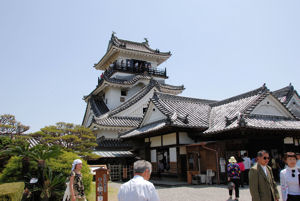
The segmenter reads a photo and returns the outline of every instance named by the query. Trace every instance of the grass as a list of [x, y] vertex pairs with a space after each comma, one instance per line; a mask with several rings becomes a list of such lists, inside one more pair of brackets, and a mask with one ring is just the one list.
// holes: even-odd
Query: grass
[[[110, 183], [108, 183], [108, 200], [111, 201], [118, 201], [117, 197], [118, 191], [118, 189], [110, 187]], [[94, 181], [92, 184], [90, 193], [87, 196], [87, 200], [90, 201], [96, 201], [96, 196], [95, 198], [96, 194], [95, 192], [96, 188], [95, 183]]]
[[0, 200], [7, 200], [7, 196], [8, 197], [12, 200], [16, 201], [21, 200], [23, 193], [24, 187], [24, 183], [22, 182], [15, 182], [13, 183], [9, 183], [1, 184], [0, 187]]

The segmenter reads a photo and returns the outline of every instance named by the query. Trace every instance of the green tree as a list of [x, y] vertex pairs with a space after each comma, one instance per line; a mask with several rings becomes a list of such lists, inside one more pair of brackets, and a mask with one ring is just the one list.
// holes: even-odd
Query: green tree
[[0, 116], [0, 135], [9, 135], [12, 139], [14, 135], [19, 135], [23, 133], [29, 129], [29, 126], [22, 125], [20, 122], [17, 122], [14, 115], [7, 114], [1, 115]]
[[61, 147], [65, 150], [74, 152], [81, 156], [85, 158], [91, 158], [98, 157], [91, 153], [95, 146], [97, 146], [95, 134], [88, 128], [81, 126], [69, 123], [60, 122], [53, 126], [47, 126], [43, 128], [39, 131], [35, 133], [31, 134], [31, 136], [37, 138], [42, 143], [46, 145], [57, 145]]

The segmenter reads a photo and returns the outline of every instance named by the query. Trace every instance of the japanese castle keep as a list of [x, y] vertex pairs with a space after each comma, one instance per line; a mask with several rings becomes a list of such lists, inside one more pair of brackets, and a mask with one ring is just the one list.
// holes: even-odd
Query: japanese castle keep
[[271, 92], [265, 84], [258, 88], [242, 94], [219, 101], [178, 96], [184, 89], [183, 85], [175, 86], [165, 83], [168, 77], [164, 62], [171, 56], [171, 52], [164, 52], [150, 47], [147, 38], [143, 43], [119, 39], [113, 33], [106, 52], [99, 62], [94, 65], [95, 69], [103, 71], [99, 78], [96, 88], [88, 95], [83, 97], [87, 105], [82, 124], [92, 129], [96, 133], [98, 146], [93, 152], [102, 157], [96, 161], [90, 161], [90, 164], [104, 163], [110, 165], [112, 180], [128, 179], [132, 173], [131, 163], [138, 158], [145, 159], [152, 162], [154, 177], [159, 165], [162, 169], [161, 172], [164, 177], [174, 177], [192, 183], [194, 175], [203, 175], [217, 183], [222, 182], [226, 178], [225, 167], [227, 159], [232, 155], [239, 155], [247, 152], [252, 158], [259, 149], [267, 149], [275, 157], [287, 150], [299, 152], [300, 132], [300, 96], [291, 84], [281, 89]]

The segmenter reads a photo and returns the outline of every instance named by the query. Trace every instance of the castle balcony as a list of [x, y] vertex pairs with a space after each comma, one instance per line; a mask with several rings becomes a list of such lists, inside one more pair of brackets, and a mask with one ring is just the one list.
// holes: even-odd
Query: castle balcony
[[[167, 78], [166, 69], [162, 69], [154, 68], [150, 66], [146, 65], [124, 65], [112, 64], [107, 71], [112, 71], [112, 75], [115, 72], [121, 72], [135, 74], [146, 74], [160, 77]], [[107, 72], [109, 73], [111, 72]]]
[[114, 73], [119, 72], [121, 72], [133, 74], [148, 75], [160, 77], [164, 78], [168, 78], [167, 75], [166, 69], [162, 69], [154, 68], [148, 65], [138, 65], [140, 66], [134, 65], [119, 65], [115, 63], [114, 63], [102, 74], [99, 80], [100, 81], [104, 76], [107, 78], [111, 77]]

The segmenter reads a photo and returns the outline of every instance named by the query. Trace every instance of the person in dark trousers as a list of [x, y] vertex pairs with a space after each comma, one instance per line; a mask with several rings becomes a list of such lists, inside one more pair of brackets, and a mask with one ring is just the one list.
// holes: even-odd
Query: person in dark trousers
[[[239, 197], [239, 193], [240, 177], [241, 172], [240, 169], [239, 165], [238, 165], [236, 160], [234, 156], [231, 156], [229, 160], [228, 159], [229, 165], [228, 163], [227, 168], [228, 182], [232, 182], [234, 184], [235, 192], [235, 201], [238, 201]], [[227, 200], [232, 200], [233, 189], [231, 188], [229, 188], [229, 199]]]
[[238, 157], [237, 160], [237, 164], [239, 165], [241, 173], [240, 176], [240, 185], [243, 189], [244, 185], [244, 180], [245, 176], [244, 175], [245, 171], [245, 167], [243, 161], [244, 160], [240, 157]]
[[279, 201], [279, 194], [277, 188], [276, 181], [275, 183], [274, 178], [271, 167], [267, 165], [269, 161], [269, 154], [266, 150], [262, 150], [257, 153], [257, 163], [250, 169], [249, 174], [249, 185], [250, 193], [252, 197], [252, 201]]
[[248, 174], [251, 167], [251, 159], [249, 158], [247, 153], [244, 153], [243, 161], [245, 169], [244, 174], [244, 180], [247, 185], [249, 185]]

